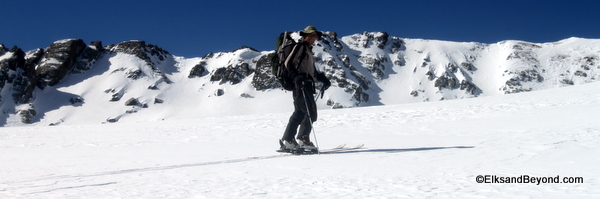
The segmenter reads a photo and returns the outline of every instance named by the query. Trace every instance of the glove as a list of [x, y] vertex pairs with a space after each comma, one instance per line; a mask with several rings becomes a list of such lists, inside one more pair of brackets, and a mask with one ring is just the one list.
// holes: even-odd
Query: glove
[[324, 73], [318, 73], [317, 76], [317, 80], [323, 83], [323, 87], [320, 89], [323, 91], [327, 90], [331, 85], [331, 84], [330, 80], [326, 77]]
[[294, 78], [294, 82], [297, 87], [304, 87], [304, 83], [306, 79], [304, 76], [300, 75], [296, 75]]

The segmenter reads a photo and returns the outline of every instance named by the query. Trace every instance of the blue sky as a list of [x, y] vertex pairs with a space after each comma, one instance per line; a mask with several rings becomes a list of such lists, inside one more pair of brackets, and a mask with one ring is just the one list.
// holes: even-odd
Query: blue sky
[[399, 1], [370, 0], [318, 1], [224, 0], [198, 1], [172, 0], [168, 1], [144, 0], [20, 0], [15, 1], [4, 1], [0, 7], [2, 15], [0, 22], [0, 42], [9, 48], [16, 45], [26, 51], [38, 48], [45, 48], [55, 41], [68, 38], [81, 38], [87, 43], [99, 40], [105, 45], [114, 44], [130, 40], [141, 40], [160, 46], [174, 55], [188, 57], [199, 57], [211, 52], [232, 51], [244, 45], [263, 51], [274, 49], [274, 40], [281, 31], [298, 31], [309, 25], [314, 25], [320, 30], [337, 32], [339, 37], [357, 33], [383, 31], [402, 38], [415, 38], [471, 42], [494, 43], [505, 40], [520, 40], [539, 43], [556, 41], [571, 37], [600, 38], [600, 0], [543, 1], [509, 0], [443, 0], [435, 1], [421, 0]]

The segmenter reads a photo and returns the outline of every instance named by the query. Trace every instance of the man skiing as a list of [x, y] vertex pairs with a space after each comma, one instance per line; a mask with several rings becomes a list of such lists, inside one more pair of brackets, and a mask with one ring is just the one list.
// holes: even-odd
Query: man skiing
[[[281, 151], [296, 151], [300, 150], [315, 151], [319, 149], [311, 142], [309, 136], [312, 129], [312, 122], [317, 121], [317, 109], [314, 97], [313, 97], [316, 92], [314, 81], [319, 81], [323, 83], [322, 91], [328, 89], [331, 84], [327, 77], [316, 69], [312, 49], [313, 44], [322, 36], [322, 32], [318, 31], [314, 26], [307, 26], [304, 30], [300, 31], [301, 38], [299, 42], [295, 44], [290, 54], [284, 61], [284, 65], [288, 71], [288, 76], [294, 80], [293, 101], [294, 107], [294, 111], [290, 117], [286, 128], [282, 138], [280, 141]], [[294, 135], [297, 140], [294, 140]]]

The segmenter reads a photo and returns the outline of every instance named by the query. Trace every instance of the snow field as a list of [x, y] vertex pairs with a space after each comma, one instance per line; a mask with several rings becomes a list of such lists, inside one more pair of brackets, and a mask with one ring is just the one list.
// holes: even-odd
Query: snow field
[[[348, 147], [364, 142], [365, 149], [334, 154], [303, 156], [283, 156], [274, 152], [290, 112], [269, 113], [149, 122], [124, 122], [99, 125], [63, 125], [51, 127], [0, 127], [0, 198], [343, 198], [600, 198], [599, 184], [600, 126], [597, 120], [600, 109], [600, 83], [590, 84], [526, 93], [459, 100], [332, 110], [320, 110], [315, 129], [321, 148], [329, 148], [345, 142]], [[518, 177], [525, 174], [534, 177], [583, 177], [583, 183], [531, 184], [476, 183], [477, 175], [492, 175], [502, 177]]]

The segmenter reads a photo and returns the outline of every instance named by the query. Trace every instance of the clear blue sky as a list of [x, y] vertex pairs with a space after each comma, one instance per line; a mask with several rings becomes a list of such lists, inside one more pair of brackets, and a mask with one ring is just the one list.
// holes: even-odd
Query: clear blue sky
[[413, 38], [490, 43], [506, 40], [521, 40], [539, 43], [556, 41], [571, 37], [600, 38], [600, 0], [571, 0], [567, 1], [541, 0], [530, 1], [524, 0], [410, 0], [404, 1], [364, 0], [315, 1], [309, 0], [292, 1], [282, 0], [186, 0], [159, 1], [155, 0], [17, 0], [2, 2], [0, 22], [0, 42], [11, 48], [16, 45], [26, 51], [38, 48], [45, 48], [55, 41], [68, 38], [81, 38], [87, 43], [98, 40], [107, 45], [129, 40], [142, 40], [161, 47], [175, 55], [187, 57], [199, 57], [211, 52], [231, 51], [245, 45], [264, 51], [274, 49], [274, 40], [281, 31], [298, 31], [309, 25], [314, 25], [320, 30], [337, 32], [339, 37], [357, 33], [381, 31], [403, 38]]

